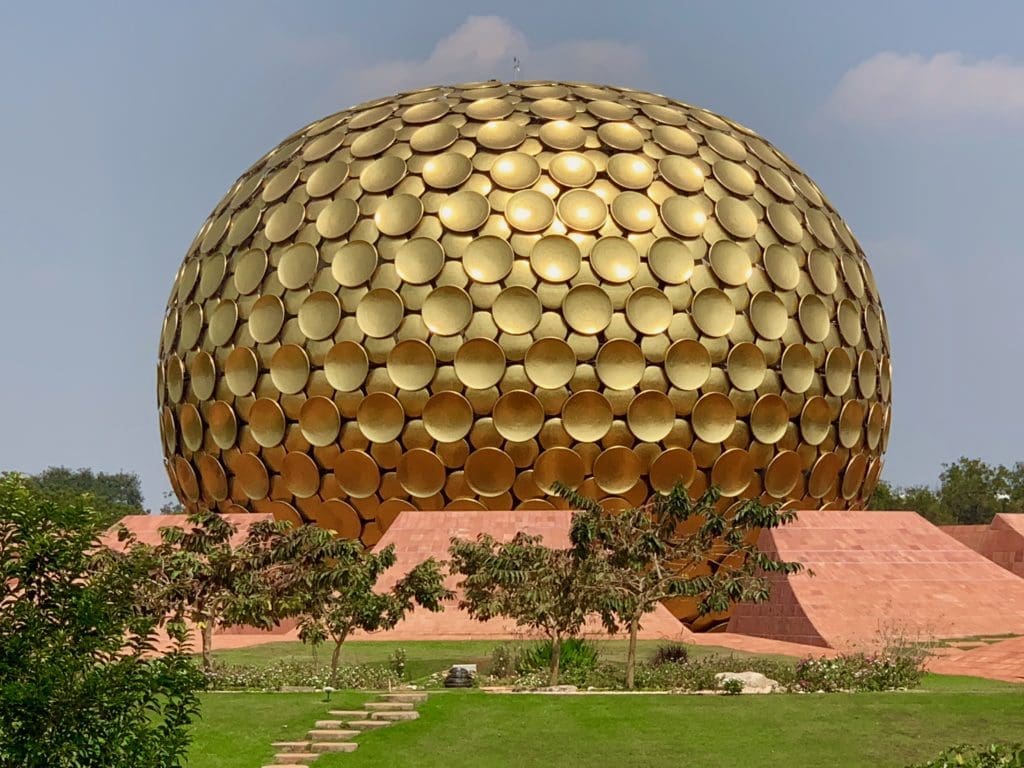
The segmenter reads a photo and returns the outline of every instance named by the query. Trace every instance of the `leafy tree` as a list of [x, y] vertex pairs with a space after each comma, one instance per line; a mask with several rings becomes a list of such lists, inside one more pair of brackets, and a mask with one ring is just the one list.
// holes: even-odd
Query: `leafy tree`
[[558, 684], [562, 639], [578, 635], [588, 615], [595, 611], [600, 575], [593, 560], [581, 557], [579, 549], [554, 549], [544, 546], [541, 538], [520, 532], [510, 542], [502, 543], [483, 533], [475, 540], [451, 539], [449, 571], [464, 577], [459, 586], [463, 593], [459, 606], [474, 618], [483, 621], [498, 617], [509, 617], [519, 626], [539, 631], [550, 640], [552, 650], [549, 669], [550, 685]]
[[279, 538], [267, 552], [266, 575], [279, 602], [275, 612], [279, 615], [295, 615], [299, 617], [299, 637], [314, 648], [329, 639], [335, 643], [331, 659], [331, 678], [336, 676], [343, 644], [353, 631], [360, 630], [368, 632], [391, 629], [417, 606], [435, 612], [443, 609], [442, 601], [454, 595], [444, 587], [442, 571], [433, 557], [414, 567], [388, 591], [376, 591], [381, 574], [396, 564], [395, 547], [389, 546], [377, 552], [364, 549], [359, 542], [334, 537], [331, 532], [314, 526], [304, 526], [289, 535]]
[[154, 547], [138, 544], [124, 528], [119, 537], [129, 544], [129, 551], [149, 552], [152, 565], [149, 590], [153, 603], [168, 615], [171, 621], [188, 621], [200, 629], [203, 666], [206, 671], [212, 668], [213, 633], [216, 627], [243, 624], [268, 628], [278, 619], [272, 609], [272, 601], [259, 566], [262, 548], [269, 546], [270, 537], [265, 534], [253, 535], [253, 529], [266, 523], [256, 523], [246, 536], [240, 536], [237, 526], [215, 512], [202, 511], [188, 516], [188, 527], [170, 526], [160, 529], [161, 543]]
[[734, 602], [762, 602], [770, 596], [769, 573], [793, 574], [802, 570], [801, 564], [781, 561], [759, 550], [756, 544], [758, 530], [778, 527], [794, 519], [795, 513], [748, 499], [728, 513], [718, 509], [720, 491], [713, 486], [694, 502], [680, 484], [667, 495], [658, 495], [647, 505], [612, 514], [595, 501], [561, 485], [557, 490], [574, 510], [570, 534], [576, 559], [596, 564], [592, 570], [601, 576], [586, 587], [596, 591], [593, 598], [608, 630], [628, 629], [629, 639], [625, 687], [633, 689], [637, 638], [642, 618], [664, 599], [683, 597], [696, 599], [699, 615], [725, 611]]
[[943, 506], [934, 490], [924, 484], [905, 487], [896, 487], [880, 480], [868, 504], [868, 509], [894, 511], [903, 510], [916, 512], [936, 525], [953, 524], [955, 520]]
[[182, 626], [170, 626], [174, 644], [166, 654], [152, 654], [159, 615], [142, 609], [135, 598], [152, 565], [145, 552], [116, 553], [99, 546], [98, 537], [106, 529], [106, 517], [77, 495], [70, 503], [59, 503], [20, 476], [0, 475], [0, 765], [30, 768], [169, 768], [182, 765], [189, 740], [189, 726], [198, 713], [197, 693], [204, 681], [184, 651]]
[[50, 467], [30, 479], [31, 485], [40, 492], [52, 498], [62, 505], [72, 505], [79, 496], [88, 494], [90, 507], [101, 517], [103, 523], [109, 527], [126, 515], [145, 513], [140, 480], [137, 474], [128, 472], [109, 473], [97, 472], [87, 468], [73, 470], [66, 467]]
[[941, 505], [952, 521], [961, 524], [988, 524], [998, 512], [1010, 511], [1008, 502], [1012, 501], [1011, 490], [1011, 470], [1002, 465], [992, 466], [980, 460], [962, 457], [952, 464], [944, 464], [940, 477], [939, 496]]

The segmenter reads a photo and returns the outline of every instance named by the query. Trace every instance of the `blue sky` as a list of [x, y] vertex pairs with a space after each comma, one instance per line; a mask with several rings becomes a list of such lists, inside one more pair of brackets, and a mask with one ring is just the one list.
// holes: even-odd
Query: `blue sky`
[[234, 179], [257, 158], [300, 125], [366, 98], [435, 83], [512, 77], [512, 56], [522, 59], [521, 78], [572, 78], [649, 89], [723, 113], [761, 132], [803, 167], [821, 186], [860, 239], [879, 283], [894, 348], [894, 420], [884, 476], [899, 484], [934, 482], [942, 464], [964, 454], [1002, 463], [1024, 460], [1024, 416], [1017, 399], [1024, 374], [1022, 349], [1024, 260], [1021, 182], [1024, 172], [1024, 3], [941, 4], [925, 2], [532, 2], [251, 2], [216, 3], [4, 3], [0, 8], [0, 145], [5, 149], [0, 188], [0, 334], [0, 468], [34, 472], [52, 464], [139, 472], [149, 504], [158, 507], [165, 489], [155, 403], [155, 367], [160, 320], [174, 274], [197, 228]]

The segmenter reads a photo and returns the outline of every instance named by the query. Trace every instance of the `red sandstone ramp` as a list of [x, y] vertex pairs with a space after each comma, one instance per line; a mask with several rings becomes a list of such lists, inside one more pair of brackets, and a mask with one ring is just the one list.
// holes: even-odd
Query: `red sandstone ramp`
[[1024, 577], [1024, 514], [997, 514], [990, 525], [941, 526], [941, 530], [990, 560], [1020, 577]]
[[1024, 637], [1017, 637], [957, 654], [933, 658], [928, 661], [927, 666], [930, 671], [942, 674], [977, 676], [1013, 682], [1024, 683]]
[[[118, 540], [117, 533], [118, 526], [123, 526], [135, 535], [139, 542], [150, 545], [161, 544], [160, 529], [174, 527], [182, 528], [187, 525], [188, 515], [179, 515], [129, 515], [124, 517], [101, 537], [100, 543], [109, 548], [119, 551], [123, 550], [124, 544]], [[238, 528], [232, 543], [237, 545], [244, 539], [250, 526], [257, 522], [274, 519], [271, 514], [257, 513], [232, 513], [220, 515]]]
[[761, 534], [758, 546], [787, 560], [801, 562], [816, 574], [774, 578], [773, 596], [766, 604], [737, 606], [727, 629], [732, 632], [843, 649], [877, 645], [880, 636], [897, 630], [915, 638], [1024, 633], [1024, 581], [984, 557], [912, 512], [852, 511], [806, 511], [793, 523]]
[[[398, 562], [379, 582], [379, 588], [388, 589], [415, 565], [430, 557], [446, 561], [451, 537], [472, 538], [486, 532], [499, 541], [508, 541], [519, 531], [542, 536], [545, 544], [561, 548], [568, 547], [571, 512], [566, 510], [510, 511], [445, 510], [441, 511], [403, 511], [376, 545], [375, 551], [394, 543]], [[417, 609], [392, 631], [361, 636], [360, 639], [402, 640], [436, 639], [502, 639], [520, 637], [525, 633], [512, 622], [504, 620], [478, 622], [458, 608], [455, 600], [446, 604], [445, 610], [439, 614]], [[643, 619], [640, 637], [656, 639], [682, 639], [683, 627], [664, 607], [660, 607]], [[593, 620], [586, 627], [587, 634], [606, 634], [599, 621]], [[448, 577], [447, 585], [454, 590], [459, 577]]]

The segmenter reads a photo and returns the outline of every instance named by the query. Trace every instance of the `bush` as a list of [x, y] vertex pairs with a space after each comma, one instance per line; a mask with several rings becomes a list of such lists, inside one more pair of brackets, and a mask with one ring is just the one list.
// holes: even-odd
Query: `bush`
[[740, 679], [734, 678], [723, 680], [720, 687], [728, 695], [735, 695], [743, 693], [744, 684]]
[[[599, 658], [598, 648], [593, 644], [581, 638], [569, 638], [561, 642], [560, 657], [560, 668], [564, 678], [577, 678], [593, 670], [597, 665]], [[524, 673], [546, 670], [550, 666], [553, 644], [549, 641], [542, 641], [529, 646], [520, 653], [517, 664], [517, 672]]]
[[678, 643], [672, 643], [659, 646], [651, 662], [652, 665], [657, 666], [665, 664], [674, 664], [687, 662], [689, 657], [686, 646]]
[[934, 759], [910, 768], [1024, 768], [1024, 742], [1015, 744], [999, 744], [983, 746], [974, 746], [962, 745], [950, 748]]
[[506, 643], [502, 643], [494, 648], [491, 655], [490, 672], [490, 676], [500, 679], [509, 678], [513, 677], [516, 673], [519, 661], [519, 651], [513, 646]]
[[397, 648], [389, 658], [389, 662], [391, 669], [399, 679], [404, 679], [405, 675], [407, 660], [407, 654], [404, 648]]
[[[721, 672], [738, 672], [751, 671], [758, 672], [786, 687], [793, 679], [793, 668], [783, 662], [763, 658], [713, 654], [699, 658], [692, 658], [683, 663], [667, 664], [645, 664], [638, 667], [636, 673], [636, 688], [648, 690], [673, 690], [684, 691], [715, 690], [719, 688], [715, 675]], [[621, 687], [623, 682], [620, 676], [616, 687]]]
[[269, 691], [278, 690], [284, 687], [300, 687], [321, 688], [328, 686], [341, 689], [383, 690], [402, 682], [390, 664], [372, 664], [352, 666], [339, 666], [333, 681], [328, 668], [308, 662], [277, 662], [269, 665], [242, 665], [218, 664], [206, 674], [207, 690], [248, 690]]
[[832, 659], [822, 658], [806, 658], [798, 662], [794, 671], [793, 690], [806, 692], [865, 691], [895, 690], [916, 687], [924, 674], [923, 659], [919, 654], [906, 652], [886, 652], [877, 655], [847, 654]]

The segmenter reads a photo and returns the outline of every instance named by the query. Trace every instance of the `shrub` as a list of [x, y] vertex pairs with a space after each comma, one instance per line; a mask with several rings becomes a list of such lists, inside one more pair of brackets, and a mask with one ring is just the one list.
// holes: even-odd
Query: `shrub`
[[389, 662], [391, 669], [399, 679], [404, 679], [407, 660], [407, 654], [404, 648], [397, 648], [389, 658]]
[[877, 655], [869, 655], [861, 653], [842, 655], [832, 659], [820, 658], [805, 658], [798, 662], [794, 671], [795, 679], [792, 688], [798, 691], [823, 692], [846, 691], [878, 691], [902, 689], [916, 687], [924, 674], [923, 661], [919, 654], [906, 652], [885, 652]]
[[723, 681], [720, 687], [727, 695], [734, 695], [741, 694], [743, 691], [744, 685], [742, 681], [736, 678], [731, 678]]
[[910, 768], [1024, 768], [1024, 742], [1014, 744], [998, 744], [983, 746], [975, 746], [961, 745], [948, 749], [934, 759], [924, 763], [920, 763]]
[[[656, 665], [652, 663], [639, 666], [636, 673], [636, 687], [647, 690], [678, 690], [682, 691], [715, 690], [719, 688], [715, 675], [721, 672], [738, 672], [751, 671], [758, 672], [786, 687], [793, 679], [793, 668], [782, 662], [763, 658], [713, 654], [699, 658], [692, 658], [684, 663]], [[617, 686], [623, 685], [620, 677]]]
[[687, 662], [689, 657], [686, 646], [678, 643], [671, 643], [669, 644], [664, 644], [658, 647], [654, 656], [651, 661], [651, 665], [658, 666], [665, 664], [674, 664]]
[[285, 686], [319, 688], [329, 685], [337, 689], [351, 689], [374, 690], [386, 689], [399, 683], [400, 679], [390, 665], [374, 664], [351, 666], [339, 666], [333, 680], [328, 669], [309, 662], [278, 662], [268, 665], [241, 665], [219, 664], [206, 674], [207, 690], [252, 690], [267, 691], [278, 690]]
[[490, 676], [501, 679], [506, 678], [510, 678], [515, 675], [519, 661], [519, 653], [515, 647], [506, 643], [502, 643], [494, 648], [491, 655], [490, 672]]
[[[596, 667], [599, 659], [599, 651], [595, 645], [581, 638], [569, 638], [561, 642], [560, 658], [560, 668], [567, 677], [578, 678]], [[532, 644], [520, 653], [516, 670], [521, 673], [533, 672], [549, 668], [553, 646], [549, 640]]]

